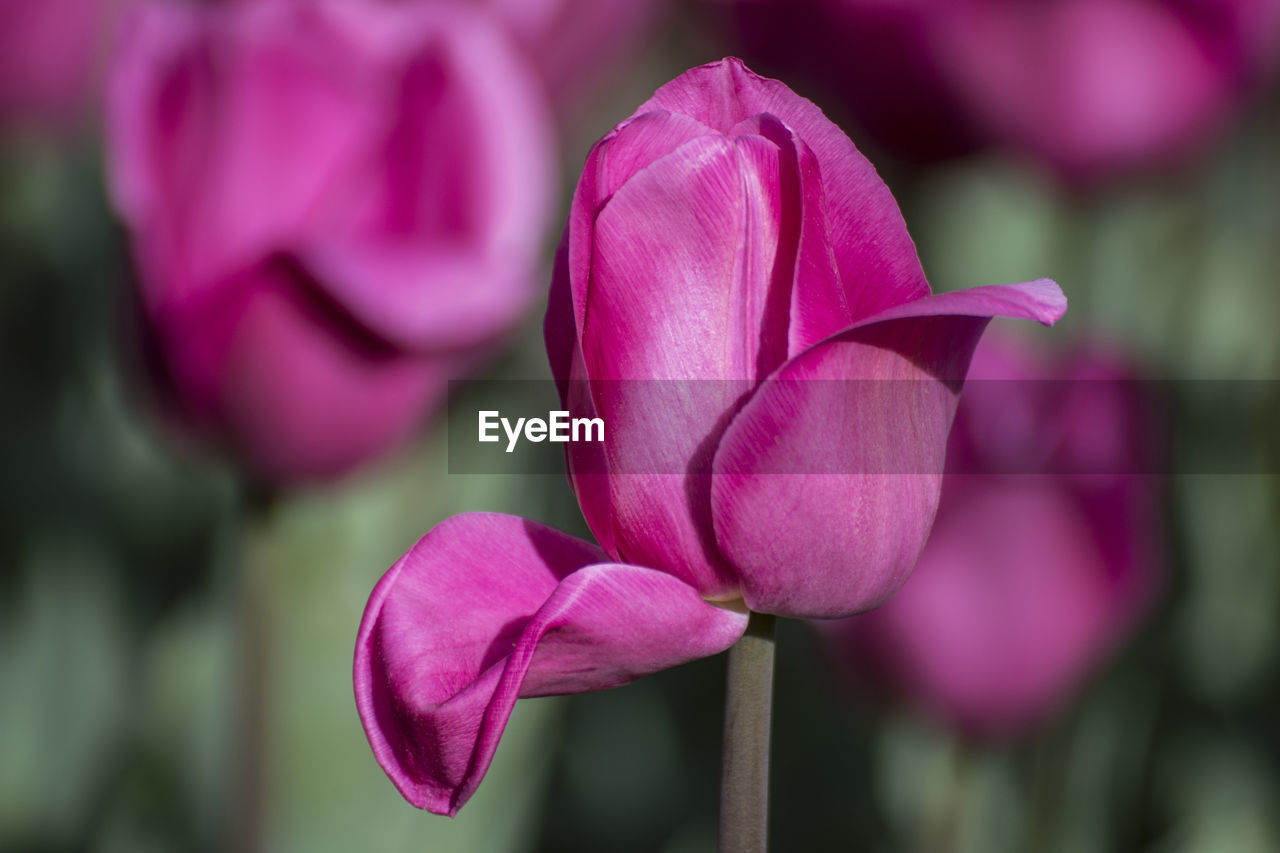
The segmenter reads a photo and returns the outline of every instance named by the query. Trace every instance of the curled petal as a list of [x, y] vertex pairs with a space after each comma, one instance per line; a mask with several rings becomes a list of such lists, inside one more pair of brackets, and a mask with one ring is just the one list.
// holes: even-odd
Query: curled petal
[[948, 432], [972, 352], [992, 313], [1035, 317], [1051, 323], [1059, 315], [1052, 282], [944, 294], [906, 305], [829, 338], [789, 361], [760, 387], [729, 426], [713, 460], [712, 512], [718, 546], [741, 577], [744, 598], [750, 609], [803, 618], [838, 617], [866, 610], [883, 602], [907, 579], [929, 532], [938, 502]]
[[521, 518], [492, 514], [468, 514], [447, 520], [425, 536], [385, 575], [370, 597], [357, 640], [354, 677], [357, 706], [375, 755], [400, 792], [414, 805], [442, 814], [455, 814], [476, 789], [488, 767], [517, 698], [600, 690], [625, 684], [639, 676], [722, 651], [744, 633], [747, 615], [711, 606], [678, 579], [652, 569], [603, 562], [604, 554], [590, 544]]

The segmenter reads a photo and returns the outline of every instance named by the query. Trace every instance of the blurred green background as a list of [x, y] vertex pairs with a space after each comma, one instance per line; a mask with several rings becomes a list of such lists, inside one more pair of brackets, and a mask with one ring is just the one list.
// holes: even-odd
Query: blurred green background
[[[420, 535], [445, 516], [468, 510], [508, 511], [587, 535], [563, 478], [448, 475], [441, 416], [413, 447], [327, 489], [287, 496], [260, 537], [268, 613], [259, 649], [243, 648], [240, 564], [246, 530], [240, 488], [229, 466], [180, 449], [154, 416], [132, 372], [126, 308], [130, 277], [124, 242], [106, 207], [95, 139], [68, 142], [16, 136], [0, 139], [0, 725], [0, 849], [19, 851], [224, 850], [235, 783], [236, 709], [245, 657], [260, 658], [267, 675], [264, 825], [270, 851], [656, 851], [690, 853], [714, 849], [724, 660], [709, 659], [605, 693], [521, 702], [483, 786], [454, 821], [414, 810], [399, 797], [370, 754], [351, 699], [350, 662], [359, 615], [376, 578]], [[1158, 607], [1138, 635], [1058, 719], [1033, 738], [992, 748], [970, 748], [931, 726], [860, 698], [835, 677], [805, 625], [782, 624], [775, 715], [772, 830], [775, 850], [931, 850], [930, 827], [949, 825], [953, 851], [1124, 851], [1270, 853], [1280, 846], [1280, 482], [1273, 448], [1255, 476], [1171, 476], [1167, 488], [1168, 582]], [[884, 165], [936, 290], [1052, 275], [1072, 300], [1061, 337], [1100, 332], [1126, 344], [1155, 378], [1280, 379], [1280, 100], [1272, 91], [1207, 160], [1184, 172], [1073, 196], [1027, 165], [988, 157], [921, 172]], [[564, 199], [590, 143], [669, 77], [719, 53], [688, 21], [672, 20], [659, 44], [563, 136]], [[547, 376], [537, 312], [486, 375], [521, 379]]]

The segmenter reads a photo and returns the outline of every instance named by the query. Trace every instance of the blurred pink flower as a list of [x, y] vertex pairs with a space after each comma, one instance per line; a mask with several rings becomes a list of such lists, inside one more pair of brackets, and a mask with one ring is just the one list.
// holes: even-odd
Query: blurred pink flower
[[480, 783], [517, 697], [600, 689], [729, 647], [747, 627], [745, 608], [798, 618], [846, 615], [878, 605], [905, 580], [923, 544], [937, 504], [947, 432], [969, 356], [990, 317], [998, 314], [1054, 323], [1067, 307], [1059, 288], [1047, 280], [932, 296], [897, 206], [869, 163], [815, 105], [731, 59], [690, 70], [664, 87], [591, 150], [574, 196], [549, 300], [545, 331], [553, 371], [574, 415], [604, 418], [604, 444], [570, 443], [569, 468], [579, 502], [601, 549], [519, 518], [474, 514], [455, 517], [426, 535], [379, 583], [364, 614], [355, 655], [357, 705], [375, 754], [406, 799], [432, 811], [454, 814]]
[[65, 125], [90, 105], [119, 11], [130, 0], [0, 0], [0, 125]]
[[133, 18], [114, 68], [108, 114], [109, 174], [114, 204], [132, 233], [144, 320], [168, 393], [189, 424], [230, 444], [257, 476], [278, 482], [334, 475], [407, 437], [453, 377], [520, 317], [531, 299], [552, 176], [548, 120], [521, 61], [482, 14], [463, 7], [266, 0], [211, 7], [152, 1]]
[[1134, 627], [1151, 602], [1160, 578], [1153, 414], [1145, 393], [1125, 363], [1097, 346], [1079, 347], [1052, 367], [1012, 341], [988, 336], [977, 349], [951, 437], [947, 473], [934, 529], [908, 584], [888, 603], [874, 612], [819, 626], [832, 642], [833, 653], [851, 665], [855, 673], [883, 684], [964, 731], [981, 736], [1019, 734], [1049, 717]]
[[749, 55], [757, 52], [782, 68], [809, 72], [818, 83], [836, 87], [867, 131], [910, 157], [927, 158], [963, 153], [990, 143], [1041, 159], [1070, 179], [1102, 179], [1131, 170], [1164, 166], [1198, 150], [1223, 129], [1244, 96], [1273, 64], [1280, 34], [1280, 0], [803, 0], [739, 0], [738, 7]]
[[652, 31], [665, 0], [473, 0], [491, 9], [505, 22], [538, 71], [549, 93], [557, 102], [572, 104], [598, 85], [601, 75], [616, 67], [638, 49]]

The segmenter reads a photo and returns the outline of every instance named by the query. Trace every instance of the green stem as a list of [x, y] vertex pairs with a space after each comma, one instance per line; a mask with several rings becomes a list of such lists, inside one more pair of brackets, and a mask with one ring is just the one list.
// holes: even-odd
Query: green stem
[[729, 651], [721, 792], [721, 806], [718, 850], [722, 853], [763, 853], [767, 850], [768, 780], [775, 644], [775, 616], [752, 612], [745, 634]]
[[239, 853], [260, 853], [264, 848], [264, 804], [267, 793], [266, 747], [269, 718], [269, 696], [271, 637], [270, 624], [273, 586], [272, 531], [276, 501], [267, 493], [251, 493], [246, 503], [244, 539], [237, 573], [238, 655], [237, 714], [235, 736], [234, 788], [231, 792], [231, 831], [228, 848]]

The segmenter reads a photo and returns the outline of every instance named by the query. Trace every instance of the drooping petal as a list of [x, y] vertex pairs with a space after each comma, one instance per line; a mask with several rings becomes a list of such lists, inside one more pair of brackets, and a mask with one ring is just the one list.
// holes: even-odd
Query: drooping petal
[[925, 541], [937, 507], [948, 432], [972, 351], [992, 313], [1056, 321], [1066, 306], [1054, 284], [1041, 282], [944, 294], [904, 305], [827, 339], [788, 362], [756, 391], [727, 429], [716, 452], [711, 497], [717, 543], [741, 579], [745, 602], [754, 610], [804, 618], [842, 617], [879, 605], [907, 578]]
[[662, 109], [690, 116], [726, 134], [742, 120], [764, 113], [777, 117], [808, 145], [822, 166], [822, 179], [828, 209], [832, 243], [849, 305], [855, 319], [867, 317], [894, 305], [927, 295], [930, 290], [895, 200], [870, 163], [858, 151], [853, 142], [810, 101], [795, 94], [782, 82], [756, 76], [738, 59], [730, 58], [690, 70], [661, 88], [636, 113]]
[[367, 605], [357, 641], [354, 672], [357, 705], [374, 753], [398, 789], [413, 804], [440, 814], [454, 814], [474, 792], [488, 767], [517, 697], [572, 693], [621, 686], [638, 676], [722, 651], [744, 633], [747, 615], [707, 605], [689, 586], [657, 570], [604, 562], [604, 554], [594, 546], [530, 521], [505, 515], [469, 514], [448, 519], [420, 540], [380, 581]]

